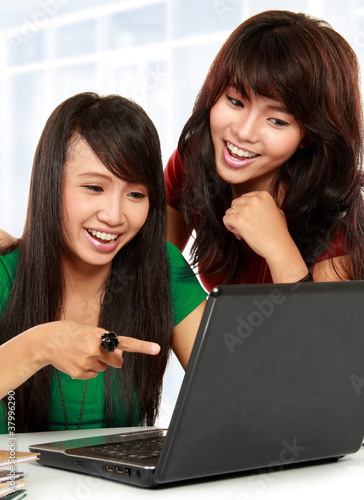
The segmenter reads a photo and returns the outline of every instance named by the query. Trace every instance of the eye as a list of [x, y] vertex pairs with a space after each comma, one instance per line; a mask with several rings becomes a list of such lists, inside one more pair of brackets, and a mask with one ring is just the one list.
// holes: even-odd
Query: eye
[[148, 196], [144, 193], [140, 192], [132, 192], [127, 195], [131, 197], [131, 198], [138, 199], [143, 199], [147, 197]]
[[270, 120], [272, 124], [278, 127], [282, 127], [289, 126], [289, 123], [288, 123], [283, 120], [275, 118], [271, 118]]
[[239, 108], [243, 108], [244, 106], [242, 102], [238, 99], [231, 96], [227, 94], [226, 95], [226, 96], [228, 100], [234, 107]]
[[84, 185], [83, 187], [87, 190], [92, 192], [97, 193], [103, 192], [103, 188], [101, 186], [95, 185]]

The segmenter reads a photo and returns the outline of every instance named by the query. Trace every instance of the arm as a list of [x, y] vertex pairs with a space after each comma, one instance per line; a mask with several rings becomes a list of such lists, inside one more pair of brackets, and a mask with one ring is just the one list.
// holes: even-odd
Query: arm
[[183, 368], [186, 368], [205, 307], [206, 301], [206, 293], [201, 286], [196, 276], [190, 268], [179, 250], [173, 245], [167, 242], [166, 246], [169, 261], [170, 271], [171, 292], [175, 325], [174, 330], [174, 335], [172, 341], [172, 347]]
[[182, 252], [186, 246], [190, 236], [184, 219], [180, 212], [174, 208], [167, 204], [167, 241], [172, 243]]
[[206, 304], [206, 300], [205, 300], [198, 306], [175, 327], [172, 348], [183, 368], [186, 369], [194, 343], [201, 320]]
[[164, 170], [164, 174], [167, 197], [167, 241], [172, 243], [182, 252], [185, 248], [190, 236], [186, 223], [179, 209], [183, 184], [183, 167], [177, 151], [176, 149], [169, 159]]
[[[232, 208], [228, 209], [223, 220], [226, 227], [239, 239], [244, 239], [249, 246], [258, 254], [265, 258], [269, 266], [274, 283], [295, 282], [303, 278], [309, 271], [297, 247], [289, 233], [284, 214], [277, 206], [269, 193], [263, 192], [254, 192], [243, 195], [232, 202]], [[320, 261], [315, 264], [312, 273], [314, 280], [318, 282], [347, 280], [350, 267], [350, 259], [348, 255], [344, 255]]]
[[108, 365], [119, 368], [123, 365], [122, 351], [137, 352], [154, 355], [159, 353], [160, 348], [158, 344], [142, 341], [128, 337], [118, 336], [119, 344], [113, 353], [104, 350], [100, 347], [101, 335], [105, 333], [104, 329], [70, 321], [56, 321], [36, 326], [18, 335], [0, 347], [0, 364], [1, 368], [0, 387], [0, 399], [6, 396], [9, 391], [17, 388], [43, 367], [51, 365], [75, 378], [88, 379], [96, 377], [99, 372], [105, 370]]

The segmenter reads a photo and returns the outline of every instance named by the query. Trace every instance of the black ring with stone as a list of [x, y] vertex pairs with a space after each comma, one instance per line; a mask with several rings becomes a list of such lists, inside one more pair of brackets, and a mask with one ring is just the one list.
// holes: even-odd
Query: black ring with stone
[[101, 335], [101, 348], [109, 352], [113, 352], [118, 345], [119, 343], [116, 333], [112, 332], [108, 332]]

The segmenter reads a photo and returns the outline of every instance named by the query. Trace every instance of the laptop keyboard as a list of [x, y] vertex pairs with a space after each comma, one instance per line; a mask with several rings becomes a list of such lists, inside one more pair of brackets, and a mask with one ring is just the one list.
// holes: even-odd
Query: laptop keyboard
[[127, 460], [139, 460], [154, 459], [159, 457], [161, 453], [165, 437], [161, 435], [160, 437], [140, 439], [107, 444], [106, 445], [88, 446], [87, 451], [94, 453], [105, 458]]

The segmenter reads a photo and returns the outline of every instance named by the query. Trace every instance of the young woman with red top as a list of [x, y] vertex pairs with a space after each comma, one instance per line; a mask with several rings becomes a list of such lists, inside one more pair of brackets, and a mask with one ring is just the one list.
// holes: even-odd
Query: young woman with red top
[[207, 290], [220, 283], [294, 282], [304, 280], [327, 281], [364, 278], [363, 247], [364, 224], [361, 167], [363, 144], [362, 113], [357, 59], [350, 45], [325, 22], [305, 15], [286, 11], [267, 11], [248, 19], [233, 32], [216, 56], [195, 103], [193, 111], [181, 134], [178, 145], [165, 170], [168, 199], [168, 239], [183, 251], [191, 233], [196, 232], [191, 252], [193, 265], [198, 265], [201, 279]]

